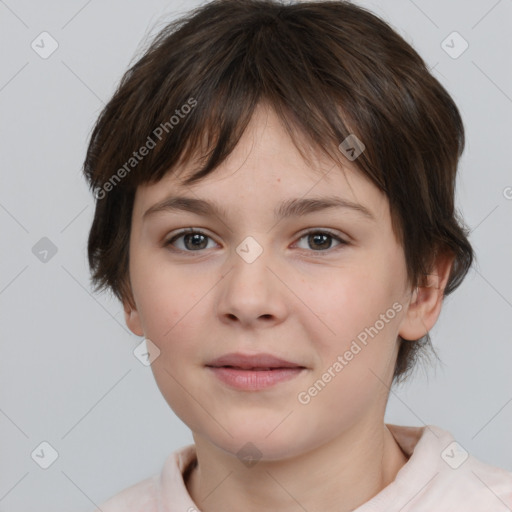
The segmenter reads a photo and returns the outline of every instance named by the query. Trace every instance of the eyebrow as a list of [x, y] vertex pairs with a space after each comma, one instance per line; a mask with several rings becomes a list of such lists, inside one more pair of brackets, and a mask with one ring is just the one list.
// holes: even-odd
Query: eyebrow
[[[279, 205], [274, 211], [274, 216], [275, 220], [279, 220], [290, 217], [301, 216], [328, 209], [337, 208], [341, 208], [351, 210], [357, 212], [369, 220], [376, 221], [375, 217], [371, 211], [363, 205], [335, 196], [328, 196], [326, 197], [300, 198], [286, 200]], [[150, 207], [143, 215], [143, 221], [145, 221], [151, 216], [156, 213], [161, 212], [185, 211], [204, 216], [214, 216], [225, 218], [228, 216], [226, 210], [218, 204], [201, 199], [181, 196], [173, 196], [165, 199]]]

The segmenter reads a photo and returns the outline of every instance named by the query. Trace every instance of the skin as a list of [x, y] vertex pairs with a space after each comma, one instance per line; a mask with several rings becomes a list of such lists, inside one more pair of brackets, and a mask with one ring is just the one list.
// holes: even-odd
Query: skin
[[[452, 260], [439, 257], [425, 286], [413, 291], [407, 281], [404, 253], [393, 232], [387, 198], [348, 161], [344, 167], [319, 157], [315, 169], [304, 161], [273, 111], [260, 105], [242, 139], [227, 160], [214, 172], [195, 185], [184, 187], [177, 175], [168, 174], [158, 183], [137, 188], [133, 210], [129, 270], [135, 308], [124, 302], [126, 323], [133, 333], [150, 339], [161, 351], [151, 366], [158, 386], [171, 408], [192, 431], [199, 463], [185, 483], [192, 498], [203, 512], [232, 510], [329, 511], [350, 511], [366, 502], [390, 483], [407, 460], [383, 420], [398, 349], [397, 336], [417, 340], [434, 326], [442, 307], [442, 293], [449, 275]], [[269, 353], [308, 367], [300, 376], [262, 391], [242, 391], [229, 388], [204, 367], [207, 362], [228, 352]], [[349, 347], [359, 333], [376, 322], [396, 301], [403, 309], [307, 404], [301, 404], [296, 396], [309, 388]], [[284, 199], [334, 195], [365, 205], [376, 216], [373, 222], [352, 209], [330, 209], [275, 222], [272, 211]], [[174, 193], [218, 202], [227, 210], [227, 217], [204, 216], [189, 212], [159, 212], [143, 222], [142, 215], [148, 208]], [[247, 236], [252, 236], [264, 251], [253, 263], [247, 263], [235, 250]], [[249, 441], [262, 453], [260, 461], [248, 468], [235, 454]], [[193, 227], [208, 236], [195, 243], [183, 236], [165, 245], [180, 229]], [[340, 244], [336, 238], [312, 239], [302, 233], [306, 230], [327, 230], [348, 243]]]

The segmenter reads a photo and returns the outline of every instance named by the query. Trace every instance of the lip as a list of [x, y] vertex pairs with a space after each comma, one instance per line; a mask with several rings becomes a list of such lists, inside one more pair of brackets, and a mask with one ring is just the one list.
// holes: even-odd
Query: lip
[[295, 368], [282, 368], [270, 370], [245, 370], [237, 368], [227, 367], [208, 367], [209, 370], [221, 381], [229, 386], [238, 390], [251, 391], [257, 391], [265, 389], [290, 380], [305, 372], [305, 368], [293, 367]]
[[216, 367], [230, 366], [241, 369], [262, 369], [269, 368], [273, 369], [278, 368], [304, 368], [304, 366], [294, 362], [288, 361], [266, 353], [262, 353], [250, 355], [239, 353], [228, 353], [208, 363], [207, 366]]
[[304, 372], [306, 368], [300, 364], [282, 359], [269, 354], [264, 353], [251, 355], [236, 353], [232, 353], [219, 357], [205, 366], [221, 381], [231, 387], [236, 389], [250, 391], [258, 391], [292, 379]]

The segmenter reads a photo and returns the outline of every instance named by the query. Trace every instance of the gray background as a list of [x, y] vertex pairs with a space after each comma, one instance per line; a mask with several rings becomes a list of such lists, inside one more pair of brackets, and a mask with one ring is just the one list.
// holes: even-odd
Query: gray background
[[[0, 294], [1, 353], [0, 366], [0, 511], [87, 511], [126, 487], [160, 471], [167, 454], [192, 441], [188, 428], [171, 412], [155, 384], [150, 368], [142, 365], [131, 353], [141, 340], [126, 328], [121, 305], [107, 295], [91, 295], [86, 257], [86, 241], [93, 214], [94, 201], [80, 173], [89, 132], [100, 111], [144, 41], [167, 21], [200, 3], [196, 2], [48, 1], [0, 0], [0, 34], [3, 56], [0, 72], [1, 156], [0, 222], [2, 228]], [[441, 317], [430, 334], [444, 364], [426, 372], [419, 368], [411, 382], [392, 390], [385, 422], [409, 425], [435, 424], [453, 433], [457, 441], [480, 460], [512, 471], [512, 269], [512, 176], [510, 162], [512, 106], [512, 0], [453, 1], [360, 1], [388, 21], [416, 48], [459, 105], [467, 131], [467, 145], [460, 168], [456, 201], [472, 231], [471, 238], [479, 260], [461, 287], [447, 299]], [[30, 455], [45, 440], [58, 451], [58, 459], [47, 469], [42, 469]], [[30, 47], [43, 30], [49, 32], [60, 46], [45, 60]], [[455, 30], [470, 44], [467, 50], [455, 60], [440, 45]], [[58, 251], [41, 262], [41, 250], [49, 244], [47, 237]], [[448, 41], [454, 51], [461, 49], [460, 41]]]

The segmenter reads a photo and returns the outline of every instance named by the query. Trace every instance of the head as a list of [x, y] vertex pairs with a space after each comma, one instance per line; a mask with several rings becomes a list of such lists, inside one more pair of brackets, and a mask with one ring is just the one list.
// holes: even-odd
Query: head
[[[96, 197], [96, 209], [87, 247], [95, 290], [108, 289], [123, 303], [127, 323], [133, 333], [150, 339], [162, 352], [152, 366], [158, 386], [171, 407], [194, 431], [233, 447], [278, 424], [286, 410], [297, 409], [282, 432], [261, 440], [271, 458], [290, 453], [284, 442], [292, 434], [296, 451], [311, 445], [312, 433], [323, 431], [325, 439], [371, 414], [383, 415], [390, 384], [404, 381], [431, 347], [429, 332], [439, 316], [444, 297], [457, 289], [472, 264], [473, 252], [454, 204], [457, 165], [465, 142], [460, 113], [447, 92], [430, 73], [420, 56], [383, 21], [361, 8], [345, 2], [303, 2], [286, 5], [270, 0], [221, 0], [207, 4], [163, 29], [138, 61], [128, 71], [94, 127], [83, 170]], [[268, 352], [299, 363], [307, 369], [299, 377], [262, 393], [232, 391], [208, 376], [204, 364], [228, 352]], [[196, 201], [173, 200], [174, 208], [155, 208], [171, 197], [190, 198]], [[325, 208], [325, 200], [341, 199], [346, 205]], [[347, 414], [332, 422], [333, 407]], [[346, 353], [341, 369], [334, 364]], [[211, 210], [200, 199], [218, 207]], [[208, 405], [208, 414], [197, 402]]]

